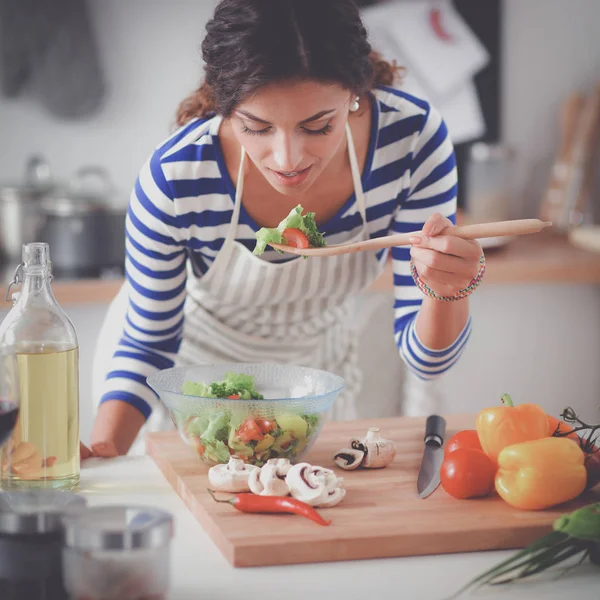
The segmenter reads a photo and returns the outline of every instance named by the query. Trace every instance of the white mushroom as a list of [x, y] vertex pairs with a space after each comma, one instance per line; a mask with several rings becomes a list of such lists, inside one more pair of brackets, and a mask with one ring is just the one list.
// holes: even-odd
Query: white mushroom
[[308, 463], [299, 463], [290, 468], [286, 477], [286, 482], [293, 497], [314, 507], [328, 507], [333, 506], [341, 501], [345, 495], [345, 489], [343, 489], [343, 478], [338, 478], [332, 470], [317, 466], [313, 466]]
[[323, 508], [327, 508], [332, 507], [340, 503], [345, 497], [346, 493], [346, 489], [343, 487], [338, 487], [330, 491], [326, 500], [318, 504], [318, 507]]
[[380, 429], [377, 427], [370, 427], [365, 438], [361, 440], [352, 440], [352, 449], [365, 451], [365, 456], [360, 466], [367, 468], [381, 468], [386, 466], [392, 462], [396, 455], [396, 444], [390, 440], [383, 439], [380, 434]]
[[350, 471], [358, 468], [361, 464], [365, 456], [365, 451], [353, 448], [343, 448], [337, 452], [333, 457], [334, 462], [342, 469]]
[[265, 465], [258, 470], [254, 470], [250, 475], [248, 482], [250, 491], [257, 495], [270, 496], [286, 496], [290, 493], [289, 488], [286, 482], [286, 476], [291, 466], [290, 460], [281, 458], [279, 459], [269, 459]]
[[239, 492], [246, 492], [250, 490], [248, 481], [251, 474], [260, 470], [257, 466], [247, 464], [241, 459], [231, 455], [228, 464], [219, 464], [210, 468], [208, 474], [209, 482], [215, 491], [238, 493]]

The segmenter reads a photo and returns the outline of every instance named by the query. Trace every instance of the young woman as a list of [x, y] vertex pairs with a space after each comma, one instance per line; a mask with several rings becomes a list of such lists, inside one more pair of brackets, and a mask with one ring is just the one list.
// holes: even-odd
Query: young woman
[[384, 251], [305, 260], [267, 250], [261, 258], [252, 254], [257, 229], [276, 226], [297, 204], [314, 213], [328, 245], [421, 229], [411, 248], [392, 248], [395, 295], [395, 337], [399, 352], [409, 368], [424, 378], [432, 378], [449, 368], [459, 357], [471, 332], [467, 295], [478, 285], [484, 265], [480, 244], [451, 236], [456, 206], [456, 172], [453, 150], [444, 122], [434, 107], [393, 87], [396, 69], [373, 53], [353, 0], [222, 0], [209, 23], [202, 47], [205, 64], [205, 83], [178, 108], [178, 131], [159, 145], [141, 171], [131, 198], [127, 222], [127, 283], [116, 303], [126, 302], [125, 315], [113, 309], [105, 327], [119, 327], [120, 341], [114, 350], [92, 436], [92, 448], [101, 457], [126, 453], [149, 416], [149, 429], [164, 428], [169, 416], [146, 383], [147, 375], [177, 363], [238, 362], [282, 362], [328, 369], [346, 377], [347, 389], [334, 408], [333, 418], [351, 418], [359, 398], [360, 376], [352, 300], [379, 276], [389, 255]]

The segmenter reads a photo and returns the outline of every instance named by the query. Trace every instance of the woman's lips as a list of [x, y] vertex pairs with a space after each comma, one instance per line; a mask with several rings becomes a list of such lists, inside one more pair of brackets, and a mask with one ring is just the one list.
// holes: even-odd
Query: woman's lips
[[309, 173], [311, 167], [309, 167], [304, 169], [291, 172], [287, 172], [277, 171], [270, 169], [273, 174], [281, 185], [288, 186], [293, 186], [301, 184], [305, 180]]

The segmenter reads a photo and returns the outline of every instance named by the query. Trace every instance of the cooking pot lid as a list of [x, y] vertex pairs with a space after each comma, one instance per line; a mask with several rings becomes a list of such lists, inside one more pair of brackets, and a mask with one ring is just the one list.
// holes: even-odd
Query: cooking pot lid
[[53, 190], [55, 185], [53, 181], [49, 165], [41, 155], [34, 155], [29, 158], [26, 167], [24, 180], [8, 182], [0, 184], [0, 200], [7, 202], [20, 202], [30, 200], [37, 200], [49, 192]]
[[61, 216], [79, 216], [106, 211], [106, 206], [100, 198], [74, 194], [62, 189], [61, 191], [51, 194], [44, 198], [40, 203], [40, 207], [43, 213], [50, 215]]
[[61, 519], [66, 514], [85, 508], [86, 502], [84, 498], [70, 492], [54, 490], [37, 490], [9, 491], [0, 494], [0, 533], [7, 534], [44, 534], [56, 532], [62, 527]]

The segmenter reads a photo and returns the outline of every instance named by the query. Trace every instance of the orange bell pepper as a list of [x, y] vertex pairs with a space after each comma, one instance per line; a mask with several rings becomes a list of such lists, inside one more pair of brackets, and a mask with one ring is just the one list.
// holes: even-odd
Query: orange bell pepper
[[539, 510], [566, 502], [580, 495], [586, 487], [587, 473], [584, 463], [585, 457], [584, 452], [568, 438], [548, 437], [509, 446], [501, 451], [498, 457], [499, 468], [495, 478], [495, 487], [498, 494], [509, 504], [517, 508], [527, 510]]
[[539, 405], [531, 404], [514, 405], [509, 395], [505, 394], [502, 397], [503, 406], [495, 407], [482, 410], [478, 415], [476, 421], [476, 428], [483, 451], [496, 463], [502, 449], [513, 444], [549, 437], [551, 433], [547, 414]]

